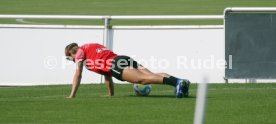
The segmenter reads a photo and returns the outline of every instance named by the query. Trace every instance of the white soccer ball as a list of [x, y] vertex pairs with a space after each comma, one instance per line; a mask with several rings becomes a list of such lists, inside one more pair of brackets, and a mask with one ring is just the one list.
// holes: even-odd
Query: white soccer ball
[[137, 96], [148, 96], [150, 93], [152, 89], [151, 85], [136, 84], [134, 84], [134, 90]]

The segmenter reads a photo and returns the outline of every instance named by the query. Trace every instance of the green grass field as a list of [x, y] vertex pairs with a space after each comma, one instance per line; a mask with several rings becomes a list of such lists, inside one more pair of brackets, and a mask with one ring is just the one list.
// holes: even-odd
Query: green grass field
[[[55, 15], [62, 14], [69, 15], [73, 14], [78, 15], [214, 15], [222, 15], [224, 8], [229, 7], [276, 7], [276, 0], [80, 0], [14, 0], [0, 0], [0, 14], [48, 14]], [[223, 20], [208, 20], [200, 21], [196, 20], [182, 21], [169, 21], [165, 20], [155, 21], [144, 21], [146, 20], [138, 21], [131, 21], [115, 20], [117, 21], [112, 21], [112, 25], [172, 25], [195, 24], [223, 24]], [[104, 23], [101, 21], [95, 21], [91, 20], [87, 21], [81, 20], [24, 20], [38, 23], [57, 24], [66, 24], [89, 25], [101, 25]], [[4, 20], [2, 19], [0, 23], [22, 23], [16, 21], [13, 19]]]
[[[74, 99], [66, 99], [65, 97], [69, 94], [71, 85], [53, 86], [8, 87], [0, 87], [0, 124], [14, 124], [18, 123], [33, 124], [66, 124], [70, 123], [101, 124], [171, 124], [177, 123], [192, 124], [193, 120], [196, 95], [196, 84], [191, 85], [191, 97], [182, 99], [176, 99], [173, 94], [173, 89], [168, 86], [162, 86], [154, 85], [151, 95], [147, 97], [139, 97], [135, 96], [131, 85], [123, 85], [115, 84], [115, 97], [105, 97], [106, 90], [105, 85], [81, 85], [78, 93], [78, 97]], [[59, 15], [222, 15], [225, 7], [276, 7], [276, 0], [0, 0], [0, 14], [26, 14]], [[276, 83], [266, 84], [213, 84], [209, 85], [207, 114], [206, 115], [206, 124], [276, 124]], [[223, 24], [223, 20], [208, 20], [200, 21], [196, 20], [182, 21], [169, 21], [165, 20], [155, 21], [146, 20], [136, 21], [112, 20], [112, 25], [172, 25]], [[103, 25], [103, 21], [83, 20], [27, 20], [23, 20], [33, 23], [56, 24], [91, 25]], [[0, 24], [26, 24], [14, 19], [0, 19]]]
[[[65, 96], [69, 94], [70, 89], [70, 85], [60, 86], [44, 86], [22, 87], [4, 87], [0, 88], [0, 124], [26, 123], [30, 124], [55, 123], [63, 124], [74, 123], [101, 124], [157, 124], [157, 123], [168, 124], [179, 123], [192, 124], [193, 120], [196, 95], [196, 85], [191, 85], [191, 97], [180, 99], [174, 97], [172, 87], [166, 86], [154, 85], [152, 92], [149, 97], [139, 97], [135, 96], [131, 85], [124, 85], [116, 84], [115, 89], [116, 93], [114, 97], [108, 97], [104, 96], [106, 92], [105, 85], [81, 85], [77, 98], [73, 99], [66, 99]], [[276, 124], [276, 83], [273, 84], [213, 84], [209, 85], [207, 114], [206, 119], [207, 124]]]

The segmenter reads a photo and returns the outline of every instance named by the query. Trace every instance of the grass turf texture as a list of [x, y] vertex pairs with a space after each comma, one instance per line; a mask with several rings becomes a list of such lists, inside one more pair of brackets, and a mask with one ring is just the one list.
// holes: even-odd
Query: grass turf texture
[[[56, 15], [60, 14], [71, 15], [71, 14], [78, 15], [210, 15], [215, 14], [222, 15], [224, 8], [229, 7], [276, 7], [276, 0], [80, 0], [82, 1], [76, 0], [0, 0], [0, 14], [45, 14]], [[223, 20], [208, 20], [200, 21], [196, 20], [176, 21], [170, 21], [166, 20], [154, 21], [149, 20], [147, 21], [136, 21], [114, 20], [111, 25], [172, 25], [195, 24], [223, 24]], [[91, 20], [87, 21], [81, 20], [26, 20], [29, 21], [41, 23], [56, 24], [67, 24], [90, 25], [101, 25], [104, 23], [101, 21], [95, 21]], [[3, 20], [3, 18], [0, 23], [21, 23], [11, 19]]]
[[[15, 123], [74, 123], [107, 124], [128, 124], [139, 123], [148, 124], [165, 123], [169, 124], [178, 123], [192, 124], [193, 120], [195, 101], [196, 85], [191, 85], [191, 98], [177, 99], [174, 96], [172, 87], [166, 86], [154, 85], [151, 95], [147, 97], [140, 97], [134, 96], [133, 85], [121, 85], [117, 84], [115, 87], [116, 95], [113, 97], [107, 97], [103, 95], [106, 93], [105, 85], [81, 85], [78, 93], [78, 97], [74, 99], [67, 99], [64, 97], [68, 95], [71, 86], [67, 85], [63, 86], [45, 86], [23, 87], [4, 87], [0, 88], [0, 123], [6, 124]], [[208, 105], [206, 119], [207, 124], [276, 124], [276, 84], [210, 84], [208, 92]]]

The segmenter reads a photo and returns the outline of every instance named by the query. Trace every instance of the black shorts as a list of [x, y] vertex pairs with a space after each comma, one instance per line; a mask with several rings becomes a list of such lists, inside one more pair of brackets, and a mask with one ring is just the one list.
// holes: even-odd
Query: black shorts
[[119, 80], [124, 81], [122, 78], [123, 72], [123, 71], [126, 67], [139, 68], [137, 67], [142, 65], [139, 65], [136, 61], [131, 58], [127, 56], [117, 56], [112, 62], [112, 66], [111, 73], [112, 71], [112, 76]]

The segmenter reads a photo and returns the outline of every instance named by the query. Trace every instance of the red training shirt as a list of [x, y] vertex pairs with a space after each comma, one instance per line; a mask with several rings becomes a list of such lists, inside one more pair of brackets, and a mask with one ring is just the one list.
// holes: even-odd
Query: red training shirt
[[102, 45], [95, 43], [88, 43], [90, 44], [85, 44], [79, 47], [79, 48], [76, 54], [75, 59], [76, 63], [80, 62], [84, 62], [84, 64], [88, 70], [104, 75], [111, 76], [111, 71], [112, 63], [113, 59], [117, 57], [117, 54], [116, 54], [112, 51], [108, 49]]

